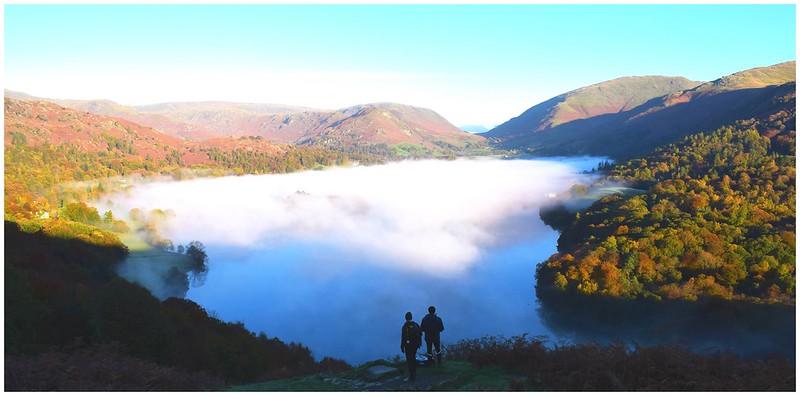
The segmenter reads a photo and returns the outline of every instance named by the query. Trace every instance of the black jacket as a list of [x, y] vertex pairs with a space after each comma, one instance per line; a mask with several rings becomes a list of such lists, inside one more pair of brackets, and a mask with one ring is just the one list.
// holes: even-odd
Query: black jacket
[[425, 338], [438, 337], [440, 332], [444, 331], [444, 326], [441, 318], [433, 314], [428, 313], [423, 319], [421, 323], [421, 329], [425, 334]]
[[413, 321], [406, 321], [403, 325], [401, 329], [401, 350], [404, 351], [409, 350], [409, 351], [418, 349], [421, 344], [421, 333], [419, 325]]

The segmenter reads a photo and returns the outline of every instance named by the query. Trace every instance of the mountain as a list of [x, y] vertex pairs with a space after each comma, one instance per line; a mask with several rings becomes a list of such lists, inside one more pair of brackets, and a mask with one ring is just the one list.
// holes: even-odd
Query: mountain
[[485, 126], [474, 124], [476, 125], [469, 124], [471, 125], [463, 125], [459, 127], [462, 130], [472, 133], [484, 133], [489, 131], [490, 129]]
[[180, 134], [184, 137], [191, 139], [201, 139], [210, 137], [231, 136], [258, 136], [258, 128], [261, 124], [260, 119], [264, 117], [312, 111], [313, 109], [303, 107], [272, 104], [238, 103], [225, 102], [178, 102], [139, 106], [135, 107], [139, 113], [152, 116], [163, 117], [178, 125], [185, 125], [189, 127], [183, 130], [173, 129], [169, 125], [164, 125], [165, 132]]
[[545, 130], [576, 120], [589, 118], [604, 114], [623, 112], [636, 107], [655, 97], [697, 86], [700, 82], [691, 81], [682, 77], [643, 76], [639, 77], [623, 77], [580, 88], [555, 97], [530, 108], [518, 116], [494, 128], [483, 135], [487, 137], [503, 140], [522, 135]]
[[207, 175], [280, 173], [349, 163], [353, 161], [374, 162], [377, 158], [361, 153], [346, 153], [315, 147], [301, 147], [271, 142], [261, 137], [221, 137], [198, 141], [187, 141], [118, 117], [109, 117], [63, 107], [51, 102], [33, 100], [29, 101], [6, 98], [4, 104], [4, 189], [6, 218], [29, 219], [38, 217], [66, 201], [88, 201], [99, 198], [108, 186], [101, 188], [92, 188], [73, 183], [139, 174], [143, 176], [197, 174]]
[[[377, 103], [350, 107], [326, 114], [319, 126], [294, 142], [301, 144], [318, 144], [328, 147], [350, 147], [379, 145], [400, 146], [422, 151], [457, 151], [482, 144], [485, 139], [460, 130], [434, 111], [428, 109], [393, 103]], [[289, 116], [289, 123], [294, 119]]]
[[138, 106], [127, 106], [108, 100], [82, 100], [39, 98], [20, 92], [5, 90], [5, 97], [22, 100], [41, 100], [55, 103], [65, 107], [95, 114], [123, 118], [159, 130], [168, 134], [190, 140], [200, 140], [213, 137], [258, 135], [259, 118], [278, 115], [313, 111], [311, 108], [273, 104], [238, 103], [232, 102], [182, 102], [166, 103]]
[[211, 149], [226, 150], [242, 149], [262, 153], [276, 155], [284, 153], [287, 149], [286, 145], [276, 144], [263, 139], [246, 139], [230, 137], [213, 138], [199, 142], [187, 141], [135, 123], [120, 117], [110, 117], [64, 107], [51, 102], [34, 100], [30, 101], [5, 98], [5, 127], [4, 142], [7, 147], [18, 141], [32, 147], [47, 145], [56, 147], [66, 145], [77, 148], [84, 153], [115, 153], [128, 161], [149, 160], [158, 161], [173, 160], [187, 166], [202, 164], [211, 165], [215, 162], [205, 153]]
[[777, 110], [795, 90], [794, 61], [771, 66], [752, 69], [733, 74], [698, 86], [663, 95], [646, 101], [638, 106], [620, 112], [601, 114], [535, 130], [539, 124], [526, 124], [514, 119], [503, 125], [527, 125], [527, 132], [503, 134], [499, 131], [493, 130], [485, 135], [494, 135], [495, 144], [502, 148], [523, 150], [536, 155], [595, 155], [623, 159], [647, 153], [654, 147], [674, 142], [688, 134], [708, 130], [712, 130], [740, 119], [757, 118]]
[[36, 146], [47, 144], [55, 146], [67, 144], [74, 146], [83, 152], [92, 153], [102, 152], [111, 149], [120, 150], [122, 154], [144, 158], [148, 156], [157, 160], [164, 159], [173, 150], [184, 150], [187, 144], [181, 139], [167, 135], [151, 128], [142, 126], [122, 118], [105, 116], [69, 109], [51, 102], [34, 100], [30, 101], [6, 98], [4, 102], [4, 113], [5, 129], [4, 140], [7, 147], [15, 142], [24, 141], [25, 145]]
[[99, 115], [110, 116], [134, 122], [182, 139], [197, 141], [223, 137], [258, 136], [276, 143], [305, 145], [318, 144], [333, 149], [349, 151], [354, 150], [385, 151], [387, 155], [423, 154], [451, 154], [462, 150], [484, 146], [484, 138], [467, 133], [454, 126], [432, 110], [394, 103], [379, 103], [360, 105], [333, 111], [317, 110], [303, 107], [267, 104], [220, 102], [193, 102], [167, 103], [139, 106], [126, 106], [107, 100], [73, 100], [37, 98], [23, 93], [6, 90], [6, 97], [24, 100], [39, 100], [53, 102], [62, 106]]
[[708, 91], [715, 90], [719, 91], [752, 88], [759, 88], [772, 85], [781, 85], [790, 82], [795, 81], [796, 75], [796, 61], [789, 61], [765, 67], [758, 67], [735, 73], [701, 85], [697, 87], [697, 91]]
[[626, 185], [635, 187], [640, 193], [610, 195], [596, 201], [588, 208], [565, 218], [558, 244], [559, 253], [551, 257], [537, 269], [537, 292], [541, 299], [543, 291], [633, 299], [698, 301], [703, 298], [795, 305], [796, 161], [796, 96], [793, 88], [774, 109], [762, 117], [745, 119], [702, 134], [693, 134], [675, 143], [663, 146], [640, 158], [601, 167], [606, 177], [597, 184]]

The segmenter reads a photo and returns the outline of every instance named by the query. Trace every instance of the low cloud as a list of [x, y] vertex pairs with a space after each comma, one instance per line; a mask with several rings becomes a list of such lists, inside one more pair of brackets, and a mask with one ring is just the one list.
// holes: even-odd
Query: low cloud
[[565, 164], [547, 161], [525, 160], [462, 159], [453, 161], [407, 161], [378, 166], [343, 168], [278, 175], [246, 176], [141, 184], [126, 193], [107, 197], [114, 214], [125, 215], [131, 208], [172, 210], [175, 214], [164, 226], [163, 235], [177, 243], [199, 240], [208, 245], [248, 246], [261, 247], [297, 242], [327, 244], [354, 253], [378, 258], [377, 262], [402, 268], [442, 274], [457, 273], [476, 261], [484, 248], [500, 243], [509, 236], [504, 224], [517, 216], [535, 210], [552, 196], [587, 178]]

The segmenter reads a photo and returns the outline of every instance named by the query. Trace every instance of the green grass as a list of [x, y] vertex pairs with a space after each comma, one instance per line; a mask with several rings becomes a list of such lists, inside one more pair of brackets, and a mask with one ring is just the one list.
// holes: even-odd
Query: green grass
[[150, 245], [145, 242], [136, 232], [132, 232], [117, 234], [120, 239], [128, 248], [130, 253], [132, 254], [136, 252], [148, 251], [153, 249]]
[[423, 146], [409, 143], [402, 143], [394, 145], [390, 147], [394, 156], [401, 157], [405, 157], [424, 156], [432, 154], [430, 150]]
[[432, 390], [465, 391], [486, 391], [490, 390], [499, 391], [508, 390], [512, 381], [517, 377], [498, 367], [490, 367], [478, 368], [468, 362], [460, 361], [447, 362], [442, 368], [433, 368], [425, 369], [424, 373], [429, 373], [433, 375], [441, 375], [445, 377], [452, 377], [452, 379], [433, 387]]

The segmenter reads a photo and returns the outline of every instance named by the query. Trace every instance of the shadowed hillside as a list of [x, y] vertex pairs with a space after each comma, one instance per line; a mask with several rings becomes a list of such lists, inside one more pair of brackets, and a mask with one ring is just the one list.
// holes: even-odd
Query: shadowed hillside
[[503, 141], [516, 137], [536, 133], [576, 120], [590, 118], [601, 115], [628, 111], [644, 103], [650, 99], [697, 86], [700, 82], [691, 81], [682, 77], [643, 76], [639, 77], [624, 77], [599, 83], [572, 91], [550, 99], [527, 110], [520, 115], [496, 127], [482, 135], [491, 138], [496, 138]]
[[[113, 234], [67, 220], [50, 220], [40, 229], [23, 230], [15, 223], [5, 221], [5, 244], [14, 248], [5, 250], [5, 347], [6, 389], [79, 389], [147, 389], [153, 386], [148, 381], [158, 377], [159, 389], [196, 389], [224, 382], [229, 384], [316, 372], [323, 368], [305, 347], [252, 333], [239, 323], [227, 323], [208, 315], [204, 309], [191, 301], [173, 298], [160, 301], [143, 288], [116, 276], [117, 265], [127, 254], [127, 249]], [[87, 363], [73, 377], [56, 374], [79, 362]], [[106, 359], [107, 366], [88, 365], [87, 356]], [[97, 383], [87, 373], [109, 381]], [[186, 376], [197, 379], [197, 385], [188, 382]], [[112, 370], [122, 375], [113, 377]], [[139, 379], [133, 373], [143, 374]]]
[[693, 133], [712, 130], [740, 119], [764, 117], [778, 110], [795, 94], [795, 83], [789, 83], [779, 86], [734, 90], [699, 96], [691, 101], [651, 110], [654, 100], [628, 112], [606, 115], [575, 121], [535, 134], [517, 138], [498, 144], [504, 148], [518, 148], [526, 152], [539, 155], [575, 155], [608, 156], [618, 160], [624, 160], [649, 153], [655, 147], [675, 142]]
[[[626, 159], [647, 153], [654, 147], [674, 142], [691, 133], [712, 130], [740, 119], [757, 118], [770, 114], [780, 107], [787, 97], [793, 97], [795, 89], [794, 61], [768, 67], [752, 69], [721, 78], [690, 89], [680, 90], [644, 101], [638, 105], [618, 112], [601, 114], [556, 125], [549, 125], [544, 127], [521, 116], [511, 120], [506, 124], [519, 126], [514, 129], [523, 133], [500, 134], [508, 128], [491, 130], [485, 136], [493, 136], [498, 147], [506, 149], [516, 149], [538, 155], [585, 155], [608, 156], [617, 159]], [[531, 109], [548, 107], [548, 101]], [[552, 104], [559, 102], [554, 98]]]

